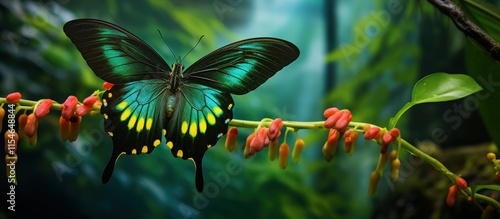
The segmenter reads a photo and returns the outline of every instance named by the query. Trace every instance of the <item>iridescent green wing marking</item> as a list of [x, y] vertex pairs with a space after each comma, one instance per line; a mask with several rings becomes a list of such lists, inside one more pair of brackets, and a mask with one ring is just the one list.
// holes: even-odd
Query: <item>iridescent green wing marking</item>
[[278, 71], [292, 62], [298, 57], [300, 52], [296, 46], [290, 42], [275, 38], [253, 38], [240, 41], [227, 45], [216, 50], [203, 57], [188, 68], [184, 74], [184, 84], [192, 83], [201, 84], [226, 92], [234, 94], [244, 94], [255, 89], [271, 77]]
[[168, 79], [168, 74], [171, 70], [167, 63], [148, 45], [143, 41], [131, 33], [115, 25], [103, 21], [91, 19], [80, 19], [67, 22], [64, 26], [64, 31], [66, 34], [76, 46], [89, 66], [97, 76], [106, 81], [117, 84], [148, 79]]
[[76, 46], [91, 68], [97, 76], [104, 80], [116, 84], [102, 95], [103, 104], [101, 111], [105, 119], [105, 129], [112, 138], [113, 142], [113, 151], [109, 162], [104, 171], [102, 179], [104, 183], [110, 179], [115, 163], [121, 154], [132, 154], [151, 153], [155, 147], [160, 144], [164, 135], [163, 131], [167, 118], [165, 111], [165, 102], [170, 94], [167, 88], [169, 84], [171, 70], [167, 63], [147, 44], [131, 33], [117, 26], [103, 21], [90, 19], [72, 20], [64, 25], [64, 30], [66, 34]]
[[167, 131], [166, 136], [167, 141], [166, 144], [171, 150], [172, 154], [183, 159], [189, 159], [194, 162], [196, 171], [196, 187], [199, 192], [202, 192], [204, 183], [202, 169], [202, 159], [207, 149], [215, 145], [220, 138], [227, 132], [229, 122], [232, 118], [232, 109], [234, 103], [230, 94], [203, 85], [193, 84], [186, 84], [181, 86], [180, 92], [176, 93], [174, 109], [171, 119], [168, 122], [165, 127]]

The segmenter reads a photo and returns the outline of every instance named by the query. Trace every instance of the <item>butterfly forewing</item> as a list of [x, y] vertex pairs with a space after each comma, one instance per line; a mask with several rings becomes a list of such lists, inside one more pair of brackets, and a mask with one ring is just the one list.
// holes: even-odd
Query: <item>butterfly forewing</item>
[[274, 38], [254, 38], [233, 43], [216, 50], [205, 56], [196, 62], [187, 69], [184, 74], [184, 83], [192, 83], [201, 84], [226, 92], [234, 94], [244, 94], [258, 87], [277, 72], [297, 58], [299, 54], [298, 48], [290, 42]]
[[171, 70], [167, 63], [148, 45], [140, 39], [131, 33], [115, 25], [102, 21], [90, 19], [72, 20], [64, 25], [64, 30], [66, 34], [76, 46], [95, 74], [105, 81], [117, 84], [153, 78], [163, 79], [168, 77], [168, 74]]

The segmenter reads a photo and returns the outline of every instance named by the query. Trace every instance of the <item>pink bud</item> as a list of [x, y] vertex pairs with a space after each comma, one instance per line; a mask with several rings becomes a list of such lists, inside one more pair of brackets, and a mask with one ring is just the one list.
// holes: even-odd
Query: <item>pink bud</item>
[[327, 118], [331, 117], [333, 115], [338, 112], [339, 112], [339, 109], [336, 107], [331, 107], [333, 108], [329, 108], [324, 111], [324, 117]]
[[41, 119], [48, 114], [52, 105], [53, 104], [51, 99], [45, 99], [37, 106], [35, 111], [35, 115], [39, 121]]
[[10, 103], [16, 103], [21, 99], [22, 95], [18, 92], [14, 92], [9, 94], [6, 96], [6, 101]]

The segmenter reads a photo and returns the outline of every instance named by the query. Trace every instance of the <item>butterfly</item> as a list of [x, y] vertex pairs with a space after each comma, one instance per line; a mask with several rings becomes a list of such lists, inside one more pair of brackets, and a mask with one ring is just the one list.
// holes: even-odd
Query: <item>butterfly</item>
[[231, 120], [234, 103], [231, 94], [242, 95], [257, 88], [278, 71], [298, 58], [299, 50], [295, 45], [287, 41], [275, 38], [252, 38], [229, 44], [214, 51], [203, 57], [187, 68], [178, 60], [170, 67], [158, 53], [141, 39], [121, 27], [105, 21], [93, 19], [78, 19], [67, 22], [63, 27], [64, 31], [97, 76], [107, 82], [115, 85], [102, 94], [102, 106], [100, 112], [104, 118], [104, 127], [114, 143], [111, 157], [103, 173], [102, 180], [106, 184], [111, 177], [116, 162], [122, 154], [150, 154], [158, 145], [165, 144], [171, 149], [173, 156], [194, 161], [195, 177], [197, 191], [202, 192], [204, 184], [202, 169], [202, 159], [207, 150], [215, 145], [228, 129], [228, 124]]

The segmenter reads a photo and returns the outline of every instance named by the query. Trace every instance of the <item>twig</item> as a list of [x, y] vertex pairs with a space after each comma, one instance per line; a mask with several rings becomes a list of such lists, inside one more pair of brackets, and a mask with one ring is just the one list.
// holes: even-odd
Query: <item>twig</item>
[[480, 44], [481, 46], [489, 52], [491, 57], [495, 59], [500, 61], [500, 43], [497, 42], [492, 38], [485, 32], [465, 16], [463, 11], [456, 5], [449, 0], [428, 0], [428, 1], [446, 15], [451, 18], [459, 30], [461, 30], [466, 36], [470, 37]]

